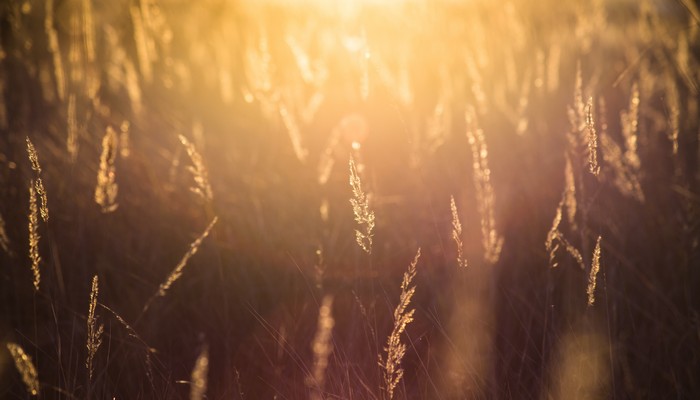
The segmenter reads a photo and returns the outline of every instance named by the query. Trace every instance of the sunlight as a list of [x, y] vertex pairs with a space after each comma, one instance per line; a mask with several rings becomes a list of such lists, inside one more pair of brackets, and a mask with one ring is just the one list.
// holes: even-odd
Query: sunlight
[[199, 0], [40, 0], [4, 0], [0, 12], [0, 264], [0, 314], [0, 398], [171, 399], [437, 399], [700, 398], [700, 380], [690, 372], [700, 358], [697, 311], [692, 294], [700, 287], [700, 192], [700, 11], [691, 0]]

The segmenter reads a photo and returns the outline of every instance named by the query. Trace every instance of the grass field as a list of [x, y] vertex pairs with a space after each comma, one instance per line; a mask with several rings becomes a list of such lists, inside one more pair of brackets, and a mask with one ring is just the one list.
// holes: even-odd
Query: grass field
[[700, 396], [700, 10], [692, 0], [594, 1], [376, 0], [348, 1], [9, 0], [0, 9], [0, 398], [87, 399], [690, 399]]

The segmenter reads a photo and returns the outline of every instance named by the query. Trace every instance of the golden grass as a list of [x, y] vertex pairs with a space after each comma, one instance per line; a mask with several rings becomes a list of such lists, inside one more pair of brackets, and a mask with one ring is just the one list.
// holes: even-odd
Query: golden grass
[[28, 136], [26, 139], [27, 150], [32, 170], [39, 174], [41, 173], [41, 167], [38, 160], [38, 156], [35, 148]]
[[641, 163], [638, 155], [637, 144], [640, 95], [638, 84], [633, 83], [629, 106], [627, 110], [623, 110], [620, 115], [624, 145], [620, 146], [607, 132], [607, 126], [600, 130], [601, 147], [604, 160], [611, 171], [612, 182], [623, 195], [633, 198], [640, 202], [645, 202], [645, 197], [641, 185]]
[[488, 152], [486, 142], [482, 131], [477, 125], [475, 112], [473, 108], [469, 108], [465, 115], [467, 126], [466, 134], [472, 151], [473, 163], [473, 176], [479, 213], [481, 221], [482, 241], [484, 253], [484, 260], [489, 264], [495, 264], [499, 258], [503, 243], [503, 238], [496, 229], [495, 219], [494, 215], [495, 199], [493, 188], [491, 184], [491, 172], [488, 165]]
[[559, 230], [559, 226], [561, 222], [562, 218], [562, 210], [564, 202], [565, 201], [561, 200], [556, 210], [550, 230], [548, 232], [545, 242], [545, 248], [549, 257], [549, 267], [553, 268], [559, 266], [555, 259], [557, 251], [559, 247], [558, 239], [561, 234]]
[[598, 176], [600, 171], [600, 167], [598, 164], [598, 159], [597, 155], [598, 149], [598, 141], [593, 114], [593, 100], [591, 96], [586, 105], [585, 111], [586, 115], [585, 120], [587, 135], [588, 166], [591, 174]]
[[452, 216], [452, 238], [455, 243], [457, 250], [457, 261], [459, 266], [465, 268], [469, 265], [465, 257], [463, 252], [462, 231], [462, 227], [460, 222], [458, 213], [455, 201], [453, 195], [450, 198], [450, 205]]
[[639, 169], [641, 163], [637, 152], [638, 148], [639, 111], [640, 101], [640, 93], [638, 84], [634, 83], [632, 87], [632, 91], [628, 110], [621, 112], [620, 116], [622, 127], [622, 132], [625, 143], [626, 150], [624, 154], [624, 159], [627, 165], [634, 169], [635, 171]]
[[108, 126], [102, 140], [102, 150], [100, 158], [100, 163], [97, 178], [97, 183], [95, 188], [94, 197], [95, 202], [101, 207], [103, 213], [107, 213], [115, 211], [118, 206], [116, 199], [118, 191], [118, 186], [116, 182], [116, 171], [115, 162], [117, 153], [118, 139], [116, 133], [112, 127]]
[[203, 233], [190, 244], [189, 250], [185, 254], [177, 265], [163, 283], [161, 283], [158, 290], [154, 296], [150, 298], [144, 307], [144, 312], [148, 309], [155, 297], [163, 297], [171, 286], [180, 278], [186, 265], [190, 258], [196, 254], [203, 241], [210, 233], [214, 226], [218, 222], [218, 217], [214, 217]]
[[36, 291], [38, 291], [40, 286], [41, 277], [39, 265], [41, 261], [39, 250], [39, 243], [40, 237], [38, 233], [38, 214], [37, 197], [34, 182], [31, 180], [29, 188], [29, 257], [31, 261], [31, 268], [33, 275], [33, 284]]
[[35, 195], [39, 197], [41, 204], [39, 209], [41, 217], [44, 222], [48, 222], [49, 216], [46, 191], [44, 187], [43, 182], [40, 176], [42, 171], [41, 168], [36, 150], [28, 136], [26, 140], [28, 156], [31, 164], [31, 167], [35, 174], [36, 179], [32, 181], [35, 191]]
[[195, 186], [191, 188], [191, 191], [198, 195], [207, 202], [211, 202], [213, 199], [213, 193], [208, 176], [208, 171], [204, 164], [203, 159], [192, 142], [190, 142], [184, 135], [179, 135], [179, 140], [185, 148], [193, 165], [187, 168], [194, 178]]
[[93, 376], [93, 364], [94, 358], [102, 342], [102, 336], [104, 329], [103, 324], [96, 325], [98, 317], [96, 314], [96, 309], [99, 290], [98, 283], [98, 277], [96, 274], [92, 280], [88, 314], [87, 321], [87, 335], [86, 346], [87, 348], [86, 367], [88, 371], [89, 379], [91, 380]]
[[[413, 153], [435, 157], [424, 160], [417, 157], [412, 167], [425, 168], [427, 178], [432, 178], [431, 162], [442, 156], [451, 157], [455, 154], [447, 149], [453, 138], [452, 113], [462, 109], [465, 103], [473, 103], [475, 109], [469, 108], [466, 114], [467, 136], [473, 160], [473, 183], [480, 223], [483, 258], [486, 264], [493, 265], [500, 260], [504, 239], [496, 224], [496, 200], [492, 183], [509, 182], [508, 178], [527, 179], [525, 171], [507, 171], [514, 175], [493, 178], [484, 133], [477, 123], [477, 114], [486, 126], [500, 126], [494, 121], [504, 114], [515, 130], [505, 132], [492, 143], [496, 145], [513, 139], [526, 150], [530, 144], [539, 145], [533, 134], [529, 139], [525, 133], [538, 133], [543, 141], [537, 152], [556, 159], [556, 136], [560, 121], [546, 119], [550, 103], [560, 100], [563, 84], [577, 58], [582, 58], [576, 66], [573, 105], [569, 108], [570, 128], [568, 135], [569, 145], [565, 151], [564, 190], [545, 241], [549, 267], [557, 267], [566, 258], [587, 273], [587, 301], [589, 308], [595, 305], [598, 276], [601, 268], [602, 236], [598, 237], [588, 266], [589, 242], [593, 238], [589, 226], [600, 226], [603, 231], [611, 231], [622, 239], [634, 229], [643, 228], [649, 224], [629, 225], [604, 219], [613, 216], [600, 208], [625, 205], [611, 202], [605, 185], [588, 188], [588, 182], [608, 182], [622, 194], [640, 202], [646, 201], [642, 186], [645, 171], [650, 171], [656, 137], [667, 137], [671, 154], [667, 155], [674, 163], [677, 182], [683, 182], [695, 158], [694, 152], [689, 158], [683, 146], [694, 143], [693, 137], [684, 137], [683, 129], [697, 126], [697, 58], [693, 51], [697, 48], [700, 13], [691, 0], [678, 0], [689, 11], [688, 15], [674, 15], [672, 19], [685, 17], [691, 23], [680, 30], [666, 29], [665, 22], [652, 1], [644, 2], [637, 11], [630, 7], [619, 10], [604, 1], [595, 1], [589, 6], [574, 7], [573, 14], [567, 14], [576, 27], [569, 32], [535, 28], [527, 24], [527, 12], [539, 10], [536, 5], [509, 4], [502, 10], [508, 27], [504, 32], [513, 39], [512, 43], [504, 40], [502, 48], [494, 50], [488, 47], [504, 38], [489, 39], [490, 27], [478, 18], [473, 25], [456, 23], [438, 31], [438, 39], [447, 39], [429, 50], [444, 58], [435, 58], [440, 76], [421, 76], [425, 66], [411, 54], [411, 45], [385, 43], [369, 21], [367, 27], [344, 27], [340, 30], [328, 29], [304, 22], [268, 26], [269, 21], [256, 21], [254, 27], [232, 33], [210, 21], [218, 19], [220, 15], [209, 15], [228, 8], [222, 4], [212, 13], [208, 6], [191, 8], [199, 12], [205, 10], [207, 20], [188, 19], [188, 27], [166, 33], [165, 24], [167, 19], [177, 20], [179, 9], [162, 10], [152, 1], [135, 2], [118, 17], [111, 19], [108, 10], [94, 6], [93, 0], [76, 0], [56, 8], [55, 0], [45, 0], [43, 7], [30, 2], [19, 2], [9, 6], [8, 26], [12, 35], [2, 43], [8, 47], [0, 50], [0, 59], [9, 68], [0, 68], [0, 107], [0, 128], [16, 127], [18, 116], [6, 114], [5, 101], [17, 101], [8, 109], [23, 111], [24, 96], [10, 96], [10, 89], [17, 90], [14, 78], [28, 80], [27, 88], [33, 88], [33, 80], [38, 80], [48, 109], [60, 115], [59, 122], [49, 121], [47, 135], [62, 131], [64, 116], [67, 136], [65, 148], [71, 161], [77, 161], [79, 143], [88, 147], [94, 146], [85, 132], [103, 123], [100, 118], [118, 123], [113, 128], [108, 127], [103, 139], [97, 183], [93, 199], [105, 213], [117, 209], [116, 156], [130, 157], [130, 125], [126, 120], [116, 129], [123, 117], [134, 121], [137, 128], [151, 125], [138, 118], [141, 107], [149, 111], [158, 110], [151, 102], [164, 94], [174, 94], [173, 89], [181, 90], [173, 104], [206, 94], [209, 88], [196, 88], [201, 83], [214, 85], [220, 96], [215, 102], [205, 104], [225, 105], [236, 112], [242, 101], [252, 104], [244, 105], [262, 113], [261, 117], [283, 125], [290, 139], [293, 152], [299, 161], [315, 161], [319, 155], [317, 176], [311, 181], [291, 181], [290, 190], [307, 190], [313, 195], [320, 189], [322, 229], [308, 229], [320, 237], [310, 237], [307, 243], [324, 243], [317, 252], [318, 262], [313, 266], [318, 290], [332, 289], [344, 290], [346, 277], [342, 275], [340, 288], [333, 282], [341, 272], [329, 270], [328, 285], [324, 287], [325, 256], [329, 256], [329, 269], [342, 255], [335, 252], [343, 247], [336, 245], [345, 239], [336, 235], [329, 211], [334, 189], [330, 176], [346, 141], [346, 132], [336, 129], [328, 136], [314, 131], [326, 129], [325, 115], [332, 115], [339, 104], [360, 103], [361, 117], [371, 119], [373, 132], [384, 128], [384, 123], [393, 130], [390, 116], [374, 114], [372, 108], [388, 96], [399, 113]], [[63, 275], [58, 266], [58, 260], [65, 257], [59, 243], [40, 243], [39, 218], [48, 223], [49, 215], [46, 190], [43, 180], [58, 187], [72, 187], [72, 181], [50, 180], [52, 165], [42, 174], [39, 158], [32, 142], [27, 138], [27, 150], [34, 175], [29, 182], [28, 251], [33, 277], [34, 290], [38, 291], [41, 284], [47, 295], [53, 293], [48, 273], [42, 282], [40, 267], [45, 267], [40, 252], [40, 244], [57, 253], [45, 253], [45, 257], [55, 260], [57, 275]], [[350, 201], [355, 221], [355, 241], [364, 252], [371, 255], [375, 245], [373, 258], [383, 262], [397, 250], [393, 242], [379, 243], [375, 234], [375, 213], [374, 190], [365, 191], [368, 183], [377, 185], [377, 192], [384, 194], [404, 187], [381, 187], [385, 165], [378, 165], [376, 179], [366, 179], [360, 158], [349, 159], [351, 195]], [[406, 330], [414, 315], [412, 304], [415, 287], [416, 266], [421, 254], [419, 248], [401, 283], [401, 297], [393, 315], [393, 329], [379, 358], [383, 382], [382, 392], [388, 398], [401, 397], [398, 388], [404, 377], [403, 360], [407, 351]], [[334, 350], [334, 336], [333, 295], [323, 296], [319, 310], [316, 333], [311, 344], [313, 363], [303, 378], [293, 383], [308, 388], [312, 399], [326, 398], [326, 387], [341, 380], [326, 376], [330, 357], [336, 351], [334, 362], [343, 363], [341, 348]], [[251, 149], [262, 152], [249, 159], [237, 152], [229, 158], [246, 167], [232, 181], [256, 182], [250, 187], [271, 189], [270, 182], [296, 176], [292, 170], [272, 176], [270, 166], [285, 168], [264, 156], [269, 136], [259, 142], [242, 140], [242, 153]], [[563, 353], [573, 353], [572, 364], [566, 364], [561, 376], [563, 382], [572, 377], [595, 383], [599, 377], [581, 375], [576, 363], [583, 363], [602, 346], [596, 340], [576, 337], [570, 338], [565, 334], [561, 336]], [[195, 133], [192, 142], [180, 134], [179, 138], [192, 163], [187, 168], [194, 181], [192, 191], [210, 204], [214, 199], [204, 158], [194, 143], [203, 144]], [[98, 323], [98, 277], [93, 276], [87, 320], [87, 358], [85, 363], [91, 381], [93, 377], [93, 363], [101, 343], [104, 326]], [[164, 296], [183, 275], [184, 269], [219, 220], [215, 216], [201, 235], [192, 242], [186, 253], [144, 307], [144, 312], [155, 298]], [[484, 290], [489, 295], [469, 293], [463, 298], [473, 300], [471, 304], [448, 304], [445, 308], [472, 307], [463, 314], [473, 315], [468, 322], [497, 319], [496, 308], [491, 309], [492, 295]], [[204, 344], [191, 373], [190, 399], [203, 399], [207, 397], [207, 378], [209, 363], [209, 348]], [[30, 393], [39, 394], [38, 374], [31, 360], [18, 345], [10, 343], [8, 347]], [[464, 233], [459, 211], [452, 195], [450, 201], [452, 240], [455, 244], [457, 264], [464, 268], [468, 266], [463, 241]], [[516, 185], [508, 187], [504, 184], [503, 209], [507, 210], [515, 204], [523, 193], [532, 194], [548, 184], [557, 171], [541, 171], [543, 177], [529, 191]], [[476, 349], [490, 348], [491, 336], [502, 332], [483, 328], [481, 335], [487, 339], [475, 339], [475, 330], [465, 333], [461, 326], [450, 330], [445, 342], [470, 341]], [[629, 29], [630, 42], [616, 42], [611, 46], [607, 41], [620, 40], [611, 35], [595, 33], [596, 28], [602, 31], [619, 16], [607, 18], [605, 10], [618, 12], [631, 21], [621, 29]], [[610, 98], [613, 112], [619, 112], [617, 87], [619, 83], [629, 102], [619, 116], [622, 128], [620, 132], [608, 132], [604, 94]], [[253, 216], [263, 235], [271, 225], [266, 219], [284, 214], [286, 222], [298, 215], [284, 211], [274, 216], [265, 213], [269, 203], [255, 209], [261, 213]], [[471, 368], [479, 363], [479, 351], [464, 352], [460, 350], [451, 355]], [[349, 51], [351, 58], [333, 48], [351, 36], [359, 42], [358, 49]], [[262, 192], [243, 193], [236, 205], [245, 206], [248, 198], [257, 205], [268, 201]], [[10, 243], [3, 219], [0, 215], [0, 248], [9, 254]], [[479, 373], [464, 373], [460, 379], [489, 380], [487, 368], [475, 368]], [[595, 64], [604, 56], [618, 50], [617, 46], [625, 46], [625, 50], [608, 65]], [[414, 204], [413, 197], [399, 193], [390, 200], [392, 205]], [[372, 161], [376, 160], [377, 150], [386, 136], [372, 133]], [[621, 376], [628, 379], [623, 363], [614, 365], [611, 354], [612, 379]], [[535, 160], [533, 154], [526, 154], [521, 165], [539, 167], [552, 165]], [[541, 358], [534, 361], [545, 375], [549, 366], [544, 343]], [[253, 117], [241, 121], [241, 127], [254, 131], [259, 126], [254, 112]], [[357, 294], [353, 291], [363, 317], [372, 318], [373, 307], [365, 308]], [[5, 76], [8, 71], [14, 75], [14, 65], [23, 65], [27, 65], [27, 75]], [[131, 336], [138, 338], [136, 331], [117, 314], [111, 311]], [[150, 355], [156, 351], [147, 346], [146, 357], [149, 379], [153, 385]], [[501, 176], [502, 168], [520, 164], [491, 159], [500, 167], [495, 171]], [[462, 372], [455, 368], [441, 366], [448, 376], [446, 381]], [[431, 97], [433, 92], [423, 93], [424, 86], [439, 84], [437, 97]], [[248, 216], [235, 215], [230, 219], [243, 222], [240, 229], [247, 229]], [[561, 398], [573, 394], [576, 387], [562, 385]], [[25, 31], [43, 20], [43, 28], [25, 37]], [[431, 260], [445, 246], [430, 243]], [[329, 74], [335, 74], [334, 67], [345, 62], [340, 75], [327, 82]], [[618, 347], [618, 332], [610, 332], [610, 348]], [[60, 380], [55, 388], [70, 394], [76, 387], [59, 387], [69, 380]], [[518, 225], [505, 220], [509, 235], [517, 233]], [[687, 217], [681, 223], [692, 228], [693, 216], [679, 215], [676, 220]], [[176, 34], [177, 52], [167, 53], [172, 37]], [[479, 279], [472, 287], [481, 289], [490, 283], [488, 279]], [[611, 88], [607, 86], [610, 77], [620, 73], [622, 68], [626, 68]], [[180, 118], [189, 119], [188, 115], [163, 118], [177, 125]], [[2, 165], [14, 170], [13, 163], [0, 154]], [[501, 355], [493, 353], [494, 368], [500, 368]], [[53, 149], [52, 142], [39, 142], [40, 149]], [[655, 192], [648, 206], [658, 206], [659, 197]], [[427, 36], [432, 33], [430, 25], [417, 29]], [[528, 371], [521, 369], [517, 380], [527, 380]], [[649, 172], [650, 183], [656, 183], [657, 171]], [[457, 282], [452, 288], [459, 291], [465, 288], [464, 282]], [[431, 209], [415, 217], [430, 219]], [[415, 386], [428, 385], [420, 374]], [[417, 396], [428, 394], [431, 389], [423, 387]], [[488, 13], [491, 9], [481, 4], [479, 12]], [[542, 13], [537, 19], [546, 22], [550, 16]], [[229, 138], [220, 140], [218, 136], [212, 143], [228, 143]], [[98, 376], [112, 372], [111, 368], [105, 371], [95, 370]], [[688, 189], [688, 194], [683, 193], [692, 204], [692, 190]], [[196, 118], [209, 119], [212, 115], [191, 115]], [[284, 63], [297, 63], [292, 72]], [[142, 91], [151, 104], [142, 104]], [[17, 230], [9, 219], [10, 235]], [[399, 147], [391, 156], [403, 157]], [[629, 313], [622, 318], [627, 322], [635, 317]], [[341, 85], [336, 84], [349, 76], [353, 79]], [[213, 128], [219, 126], [218, 114], [216, 124], [204, 121]], [[370, 336], [376, 340], [377, 336], [370, 325]], [[279, 352], [296, 350], [280, 346]], [[418, 32], [406, 30], [407, 38]], [[490, 108], [496, 106], [498, 114], [491, 114]], [[276, 229], [270, 236], [277, 243]], [[280, 34], [284, 35], [285, 42], [278, 43]], [[530, 362], [531, 353], [521, 355]], [[421, 112], [433, 113], [425, 119]], [[667, 171], [660, 167], [658, 177]], [[416, 193], [416, 199], [422, 199], [423, 193]], [[235, 65], [240, 56], [243, 66]], [[105, 385], [104, 394], [113, 389]], [[539, 321], [536, 315], [532, 320], [535, 325]], [[342, 304], [338, 295], [337, 310]], [[295, 332], [290, 328], [289, 337], [293, 337]], [[353, 397], [343, 393], [336, 397]], [[295, 168], [306, 168], [293, 162]], [[322, 136], [321, 143], [312, 142]], [[224, 158], [215, 157], [211, 161], [219, 161]], [[35, 318], [43, 313], [35, 310]], [[596, 101], [587, 95], [596, 94]], [[651, 163], [642, 168], [642, 161]], [[514, 253], [508, 248], [509, 259]], [[222, 204], [227, 204], [221, 192]], [[339, 97], [347, 98], [336, 104]], [[588, 82], [584, 85], [584, 71]], [[605, 52], [596, 49], [599, 44]], [[204, 77], [195, 77], [200, 71]], [[37, 350], [44, 354], [45, 347]], [[559, 16], [551, 16], [555, 22]], [[491, 276], [487, 273], [478, 278]], [[105, 73], [96, 73], [103, 68]], [[445, 225], [435, 230], [442, 231]], [[434, 379], [428, 375], [426, 381]], [[637, 58], [631, 65], [625, 65]], [[376, 391], [376, 385], [369, 391]]]
[[393, 318], [394, 322], [392, 331], [387, 340], [386, 346], [384, 349], [386, 356], [379, 355], [379, 363], [383, 373], [384, 388], [382, 388], [386, 396], [389, 400], [393, 399], [396, 388], [403, 377], [404, 371], [401, 366], [402, 360], [407, 348], [405, 343], [401, 341], [401, 336], [404, 332], [408, 324], [412, 322], [415, 309], [407, 310], [410, 305], [412, 297], [416, 290], [416, 286], [411, 286], [416, 274], [416, 267], [421, 254], [420, 247], [404, 275], [401, 285], [401, 291], [399, 303], [394, 310]]
[[46, 191], [44, 187], [43, 182], [41, 178], [37, 178], [34, 182], [37, 196], [40, 201], [40, 205], [39, 209], [41, 218], [44, 222], [48, 222], [49, 216]]
[[593, 254], [589, 277], [588, 282], [587, 290], [588, 300], [588, 306], [593, 306], [595, 302], [595, 294], [597, 275], [600, 269], [601, 243], [601, 236], [598, 236]]
[[564, 248], [576, 262], [581, 269], [585, 271], [585, 264], [582, 256], [578, 250], [567, 240], [563, 233], [559, 228], [562, 218], [562, 209], [565, 203], [566, 190], [557, 208], [552, 224], [545, 241], [545, 248], [549, 257], [549, 266], [552, 268], [557, 267], [556, 256], [557, 251], [562, 245]]
[[362, 230], [356, 229], [356, 242], [363, 250], [369, 254], [372, 252], [372, 237], [375, 224], [375, 219], [374, 212], [370, 209], [368, 195], [363, 191], [360, 177], [357, 170], [354, 160], [351, 158], [349, 162], [350, 173], [350, 177], [349, 181], [353, 192], [353, 196], [350, 200], [355, 218], [355, 220], [359, 226], [364, 228]]
[[6, 344], [14, 362], [16, 368], [20, 374], [29, 394], [33, 396], [39, 395], [40, 390], [40, 386], [38, 378], [38, 373], [36, 368], [32, 361], [31, 357], [27, 354], [21, 346], [15, 343], [10, 342]]

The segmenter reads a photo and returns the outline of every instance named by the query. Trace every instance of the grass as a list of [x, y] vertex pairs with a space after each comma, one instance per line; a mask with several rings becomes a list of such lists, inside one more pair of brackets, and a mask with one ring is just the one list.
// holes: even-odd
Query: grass
[[225, 2], [127, 1], [103, 4], [92, 0], [27, 2], [16, 0], [0, 4], [0, 343], [0, 397], [62, 399], [435, 399], [694, 398], [700, 396], [700, 272], [700, 11], [688, 0], [502, 1]]

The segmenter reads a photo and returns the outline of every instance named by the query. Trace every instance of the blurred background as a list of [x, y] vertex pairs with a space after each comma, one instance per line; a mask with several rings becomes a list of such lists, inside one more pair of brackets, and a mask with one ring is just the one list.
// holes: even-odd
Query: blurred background
[[[420, 247], [413, 299], [414, 319], [401, 337], [407, 347], [395, 399], [693, 398], [700, 394], [700, 302], [696, 289], [700, 287], [700, 110], [700, 12], [692, 1], [425, 1], [417, 0], [309, 1], [47, 0], [2, 2], [0, 14], [0, 341], [20, 344], [37, 366], [42, 398], [191, 398], [195, 361], [208, 349], [206, 399], [388, 398], [378, 360], [392, 329], [402, 276]], [[370, 253], [356, 244], [358, 225], [351, 203], [351, 158], [375, 219]], [[91, 380], [85, 367], [88, 305], [93, 275], [100, 281], [97, 313], [105, 328]], [[30, 187], [41, 177], [51, 218], [37, 222], [40, 288], [32, 286]], [[331, 347], [323, 382], [313, 378], [319, 313], [325, 296], [333, 297]], [[0, 398], [26, 398], [28, 393], [8, 351], [0, 351]], [[164, 297], [154, 295], [215, 216], [218, 220]], [[34, 144], [42, 172], [33, 171], [27, 153], [27, 137]]]

